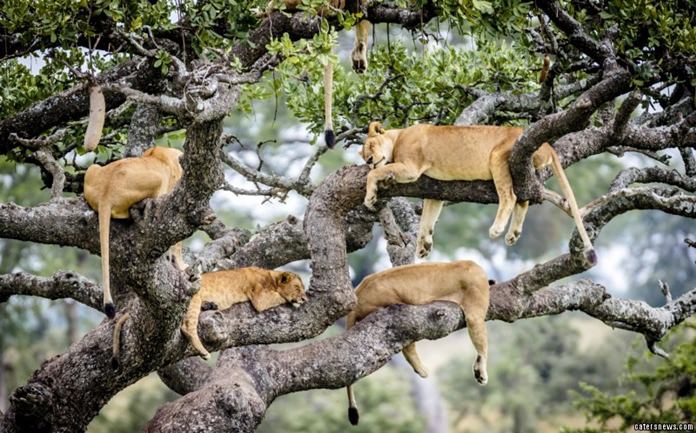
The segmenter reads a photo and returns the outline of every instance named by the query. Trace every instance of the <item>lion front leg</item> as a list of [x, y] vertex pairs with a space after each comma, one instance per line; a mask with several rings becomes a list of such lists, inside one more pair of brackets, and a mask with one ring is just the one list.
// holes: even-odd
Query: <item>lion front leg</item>
[[370, 171], [367, 176], [366, 193], [364, 201], [365, 206], [369, 209], [374, 210], [374, 206], [377, 200], [378, 181], [394, 180], [399, 183], [408, 183], [413, 182], [419, 178], [422, 172], [415, 168], [402, 163], [393, 163], [378, 167]]
[[505, 237], [505, 241], [508, 246], [514, 245], [520, 237], [525, 217], [528, 210], [529, 202], [525, 201], [526, 202], [516, 203], [512, 215], [512, 220], [509, 227], [508, 231]]
[[418, 237], [417, 238], [416, 253], [418, 258], [425, 258], [430, 252], [432, 248], [434, 227], [441, 212], [444, 202], [439, 200], [425, 199], [424, 198], [422, 215], [420, 220]]

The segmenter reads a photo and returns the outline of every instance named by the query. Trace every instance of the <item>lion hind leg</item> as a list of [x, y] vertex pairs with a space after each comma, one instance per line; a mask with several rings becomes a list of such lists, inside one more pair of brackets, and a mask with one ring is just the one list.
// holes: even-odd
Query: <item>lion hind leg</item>
[[373, 209], [377, 199], [378, 182], [388, 180], [394, 180], [399, 183], [408, 183], [415, 182], [420, 176], [424, 170], [420, 170], [410, 165], [402, 163], [391, 163], [374, 169], [369, 172], [367, 178], [366, 193], [364, 201], [365, 206], [369, 209]]
[[513, 188], [513, 184], [508, 162], [509, 151], [494, 151], [491, 154], [490, 164], [491, 172], [498, 196], [499, 204], [494, 222], [488, 231], [491, 238], [497, 238], [502, 234], [509, 220], [516, 202], [516, 197]]
[[470, 338], [477, 352], [477, 356], [473, 366], [474, 377], [480, 385], [486, 385], [488, 381], [487, 368], [487, 332], [484, 319], [480, 317], [474, 317], [470, 318], [469, 315], [466, 315], [466, 322]]
[[351, 56], [353, 68], [356, 73], [364, 73], [367, 69], [368, 65], [367, 60], [367, 49], [369, 38], [369, 32], [371, 28], [371, 23], [366, 20], [360, 20], [356, 28], [356, 34], [354, 46]]
[[487, 331], [485, 323], [485, 318], [487, 313], [489, 301], [489, 282], [484, 278], [478, 290], [470, 290], [471, 295], [460, 304], [465, 316], [468, 332], [473, 345], [477, 353], [476, 359], [473, 365], [473, 370], [474, 376], [478, 383], [482, 385], [486, 384], [488, 380], [487, 369], [487, 354], [488, 344]]
[[186, 336], [190, 343], [203, 359], [210, 359], [210, 354], [203, 345], [198, 335], [198, 325], [201, 308], [202, 298], [197, 294], [192, 297], [192, 298], [190, 303], [181, 328], [182, 333]]
[[428, 370], [423, 364], [416, 350], [416, 344], [415, 342], [406, 346], [402, 351], [405, 358], [419, 376], [426, 378], [428, 375]]
[[439, 200], [425, 199], [423, 201], [423, 210], [419, 226], [419, 231], [417, 239], [416, 250], [417, 257], [424, 258], [430, 253], [433, 245], [433, 236], [434, 228], [442, 209], [444, 202]]
[[519, 238], [521, 234], [523, 225], [529, 205], [529, 201], [524, 201], [526, 202], [516, 203], [512, 215], [512, 220], [507, 233], [505, 237], [506, 244], [510, 246], [515, 244]]

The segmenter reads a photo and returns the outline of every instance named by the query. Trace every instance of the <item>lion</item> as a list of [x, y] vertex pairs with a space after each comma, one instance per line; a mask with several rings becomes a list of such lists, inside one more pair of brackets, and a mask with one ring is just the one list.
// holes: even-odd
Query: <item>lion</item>
[[[479, 125], [469, 126], [440, 126], [428, 124], [419, 124], [403, 129], [383, 130], [379, 122], [372, 122], [368, 129], [368, 136], [360, 152], [362, 157], [372, 170], [368, 173], [364, 205], [372, 209], [377, 199], [378, 182], [392, 179], [400, 183], [415, 182], [422, 174], [440, 180], [493, 180], [499, 199], [499, 207], [494, 221], [489, 230], [489, 236], [494, 239], [501, 235], [512, 214], [512, 221], [504, 240], [509, 245], [515, 244], [519, 238], [528, 207], [528, 201], [517, 203], [508, 161], [513, 146], [524, 130], [518, 127], [490, 126]], [[556, 152], [548, 143], [544, 143], [533, 155], [532, 162], [537, 169], [550, 164], [563, 191], [584, 246], [583, 255], [586, 261], [593, 266], [597, 262], [596, 254], [582, 222], [576, 200]], [[442, 208], [443, 201], [425, 198], [415, 253], [422, 258], [428, 255], [432, 247], [433, 230]]]
[[[488, 279], [484, 270], [473, 261], [464, 260], [447, 263], [422, 263], [396, 267], [367, 276], [356, 289], [357, 305], [347, 317], [347, 329], [351, 328], [358, 322], [376, 310], [394, 304], [422, 305], [436, 301], [448, 301], [457, 303], [464, 313], [470, 338], [477, 352], [477, 356], [473, 366], [474, 377], [480, 385], [484, 385], [488, 382], [487, 367], [487, 334], [485, 322], [489, 304], [489, 288], [494, 282]], [[415, 372], [424, 378], [428, 375], [427, 369], [423, 366], [414, 342], [404, 347], [402, 353]], [[348, 415], [351, 424], [358, 425], [359, 415], [351, 384], [347, 388], [349, 404]]]
[[[177, 149], [161, 147], [153, 147], [144, 152], [142, 156], [121, 159], [103, 166], [92, 164], [86, 171], [84, 183], [84, 196], [89, 206], [98, 212], [103, 284], [103, 309], [109, 318], [114, 318], [115, 310], [110, 290], [109, 255], [110, 218], [125, 219], [130, 218], [129, 210], [131, 206], [147, 198], [159, 197], [172, 191], [180, 179], [183, 173], [179, 160], [184, 153]], [[182, 258], [182, 247], [180, 242], [173, 247], [175, 262], [178, 268], [183, 270], [186, 266]]]
[[249, 301], [258, 312], [263, 311], [287, 303], [297, 307], [306, 301], [304, 285], [300, 277], [292, 272], [268, 270], [255, 267], [248, 267], [201, 274], [201, 289], [192, 297], [182, 325], [180, 329], [203, 359], [209, 359], [210, 354], [203, 345], [198, 335], [198, 322], [202, 305], [207, 309], [226, 309], [234, 304]]

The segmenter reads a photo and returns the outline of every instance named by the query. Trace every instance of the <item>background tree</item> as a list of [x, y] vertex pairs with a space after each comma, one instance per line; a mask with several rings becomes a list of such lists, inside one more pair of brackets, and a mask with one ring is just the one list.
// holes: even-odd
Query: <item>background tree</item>
[[[343, 29], [352, 26], [359, 17], [347, 14], [319, 18], [313, 11], [323, 2], [308, 1], [301, 12], [274, 11], [264, 15], [265, 2], [207, 1], [124, 2], [52, 0], [17, 0], [0, 5], [0, 149], [4, 187], [0, 213], [1, 250], [0, 301], [15, 295], [54, 299], [67, 297], [98, 311], [101, 297], [93, 254], [98, 254], [97, 218], [80, 195], [86, 166], [140, 153], [154, 144], [182, 146], [184, 177], [171, 195], [147, 203], [151, 211], [134, 221], [113, 221], [111, 236], [112, 285], [119, 313], [130, 312], [123, 332], [120, 368], [111, 369], [112, 321], [103, 320], [73, 344], [68, 334], [37, 355], [47, 360], [9, 386], [3, 360], [0, 384], [13, 390], [1, 410], [0, 432], [83, 431], [113, 395], [154, 371], [175, 392], [142, 427], [144, 431], [254, 431], [276, 398], [298, 391], [342, 387], [378, 369], [411, 341], [442, 338], [465, 325], [461, 310], [447, 303], [386, 308], [349, 331], [314, 340], [355, 304], [347, 253], [364, 248], [374, 236], [384, 237], [391, 264], [411, 262], [420, 204], [397, 197], [436, 198], [453, 202], [496, 203], [492, 182], [439, 182], [424, 177], [414, 184], [384, 186], [377, 213], [362, 207], [367, 166], [342, 165], [355, 159], [355, 149], [330, 151], [304, 132], [298, 121], [317, 137], [322, 129], [321, 64], [347, 58], [331, 51]], [[510, 322], [577, 309], [607, 324], [643, 335], [651, 351], [662, 353], [655, 343], [696, 310], [696, 290], [689, 286], [692, 270], [659, 267], [664, 247], [693, 261], [688, 221], [696, 215], [694, 80], [696, 30], [690, 2], [678, 1], [463, 1], [369, 3], [359, 14], [378, 25], [368, 73], [359, 77], [338, 63], [335, 74], [335, 124], [339, 143], [348, 148], [362, 140], [368, 120], [381, 119], [388, 127], [402, 127], [416, 122], [514, 124], [527, 126], [509, 158], [518, 197], [539, 204], [548, 171], [532, 173], [530, 155], [546, 140], [554, 144], [578, 191], [587, 230], [599, 246], [600, 266], [620, 265], [627, 274], [640, 267], [645, 287], [663, 277], [674, 289], [664, 291], [662, 306], [618, 295], [596, 270], [585, 275], [593, 279], [557, 281], [586, 272], [577, 235], [558, 209], [532, 209], [519, 250], [481, 241], [492, 218], [479, 204], [445, 211], [435, 242], [444, 246], [434, 256], [473, 257], [485, 263], [495, 279], [488, 318]], [[310, 264], [309, 301], [298, 309], [282, 307], [256, 315], [246, 303], [219, 314], [203, 312], [199, 332], [208, 347], [222, 352], [213, 366], [197, 359], [178, 329], [189, 299], [198, 288], [197, 272], [243, 266], [306, 268]], [[530, 430], [529, 415], [543, 410], [542, 402], [561, 391], [555, 372], [585, 366], [588, 370], [558, 376], [591, 378], [593, 359], [567, 368], [564, 361], [576, 356], [571, 329], [531, 325], [519, 343], [538, 344], [547, 357], [522, 352], [529, 365], [521, 370], [506, 362], [516, 354], [503, 352], [495, 370], [506, 385], [520, 390], [537, 384], [549, 392], [526, 401], [510, 401], [508, 415], [517, 432]], [[33, 342], [45, 342], [54, 320], [68, 324], [72, 319], [61, 310], [60, 319], [41, 305], [28, 317], [27, 303], [12, 301], [3, 306], [2, 327], [27, 359]], [[105, 134], [96, 153], [85, 155], [81, 147], [88, 109], [88, 87], [96, 82], [103, 87], [108, 110]], [[187, 256], [190, 272], [179, 272], [163, 255], [172, 244], [192, 236]], [[384, 379], [390, 386], [358, 385], [359, 398], [371, 399], [405, 392], [397, 380]], [[390, 427], [412, 432], [431, 421], [408, 417], [390, 420]], [[672, 215], [669, 224], [661, 217], [620, 219], [631, 210], [651, 210]], [[389, 263], [354, 259], [356, 276]], [[54, 246], [69, 247], [73, 261], [57, 261], [68, 271], [51, 270], [50, 259], [68, 255]], [[539, 85], [537, 79], [544, 54], [554, 59], [547, 78]], [[258, 207], [231, 213], [250, 195]], [[260, 203], [274, 202], [260, 225]], [[500, 254], [514, 258], [514, 266], [500, 266]], [[494, 392], [459, 383], [473, 394]], [[3, 334], [0, 349], [5, 360], [8, 345]], [[631, 265], [614, 260], [621, 250]], [[296, 429], [313, 418], [296, 417]], [[299, 345], [272, 347], [267, 344], [290, 342]], [[40, 182], [51, 191], [38, 195]]]

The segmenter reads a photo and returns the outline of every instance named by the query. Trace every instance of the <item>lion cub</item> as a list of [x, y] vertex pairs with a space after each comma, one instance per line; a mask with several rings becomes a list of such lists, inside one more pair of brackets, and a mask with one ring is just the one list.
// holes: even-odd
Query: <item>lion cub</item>
[[[418, 124], [407, 128], [384, 131], [378, 122], [372, 122], [369, 126], [367, 138], [360, 154], [372, 170], [368, 174], [364, 205], [371, 209], [377, 199], [378, 181], [392, 179], [400, 183], [415, 182], [422, 174], [440, 180], [493, 180], [499, 199], [499, 207], [494, 221], [489, 230], [490, 238], [501, 236], [512, 214], [512, 221], [505, 237], [506, 244], [513, 245], [518, 240], [528, 208], [528, 202], [517, 202], [508, 161], [513, 145], [525, 130], [517, 127], [489, 126], [480, 125], [468, 126], [441, 126], [426, 124]], [[533, 155], [532, 162], [537, 169], [550, 164], [569, 204], [576, 226], [584, 245], [584, 258], [590, 264], [596, 264], [596, 254], [583, 225], [574, 195], [555, 151], [548, 143], [544, 143]], [[428, 255], [431, 249], [434, 226], [442, 209], [443, 201], [425, 198], [415, 253], [422, 258]]]
[[[488, 379], [486, 366], [487, 356], [487, 334], [485, 322], [489, 304], [489, 285], [494, 283], [488, 280], [485, 271], [474, 262], [465, 260], [448, 263], [426, 263], [414, 264], [392, 268], [366, 277], [356, 289], [357, 305], [347, 317], [347, 325], [348, 329], [377, 309], [395, 304], [421, 305], [436, 301], [450, 301], [459, 304], [464, 313], [469, 334], [478, 355], [473, 365], [474, 378], [482, 385], [486, 385]], [[421, 362], [414, 342], [404, 347], [402, 354], [420, 377], [426, 377], [428, 372]], [[349, 403], [348, 417], [352, 425], [357, 425], [359, 418], [358, 411], [351, 384], [347, 388]]]
[[193, 346], [204, 359], [208, 359], [211, 355], [205, 348], [199, 338], [197, 333], [199, 315], [203, 304], [207, 306], [214, 304], [214, 308], [206, 309], [225, 309], [236, 303], [250, 301], [255, 309], [260, 312], [288, 302], [292, 303], [296, 307], [302, 304], [306, 299], [303, 282], [297, 274], [290, 272], [285, 272], [263, 269], [255, 267], [242, 268], [201, 274], [201, 288], [191, 299], [181, 330]]

